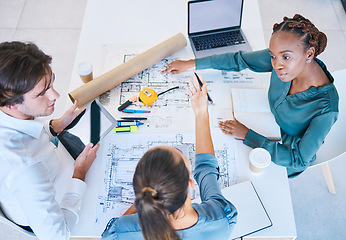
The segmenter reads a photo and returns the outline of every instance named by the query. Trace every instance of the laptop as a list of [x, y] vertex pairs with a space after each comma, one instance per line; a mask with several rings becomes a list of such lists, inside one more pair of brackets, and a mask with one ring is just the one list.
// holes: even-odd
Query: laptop
[[220, 54], [230, 52], [234, 52], [242, 50], [245, 51], [252, 51], [252, 50], [241, 28], [243, 1], [245, 0], [197, 0], [197, 1], [188, 1], [188, 34], [192, 48], [196, 58], [208, 56], [215, 54]]

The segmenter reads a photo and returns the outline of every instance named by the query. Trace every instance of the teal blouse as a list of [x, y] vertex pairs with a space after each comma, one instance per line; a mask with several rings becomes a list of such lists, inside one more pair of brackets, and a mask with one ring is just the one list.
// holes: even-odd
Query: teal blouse
[[276, 164], [287, 168], [288, 177], [293, 177], [298, 175], [306, 169], [316, 158], [316, 153], [322, 144], [326, 136], [337, 119], [338, 113], [338, 103], [339, 99], [337, 91], [333, 83], [333, 78], [322, 61], [316, 58], [314, 59], [320, 66], [330, 80], [330, 84], [320, 87], [312, 87], [306, 91], [291, 95], [287, 95], [291, 86], [291, 82], [284, 82], [279, 79], [271, 64], [271, 60], [268, 49], [252, 52], [236, 52], [196, 59], [196, 69], [204, 69], [211, 68], [220, 70], [235, 71], [240, 71], [247, 68], [255, 72], [271, 72], [270, 86], [268, 92], [268, 97], [271, 111], [281, 129], [281, 143], [277, 141], [272, 141], [250, 129], [243, 143], [253, 148], [260, 147], [267, 149], [271, 155], [272, 161]]
[[[208, 154], [196, 154], [194, 175], [195, 179], [198, 184], [202, 203], [198, 204], [192, 203], [193, 207], [198, 214], [198, 221], [194, 226], [177, 232], [182, 239], [197, 240], [201, 239], [216, 240], [228, 239], [236, 223], [237, 217], [237, 210], [221, 193], [218, 182], [219, 174], [218, 162], [215, 156]], [[119, 218], [115, 218], [111, 219], [102, 235], [102, 240], [119, 239], [130, 239], [134, 240], [139, 239], [144, 239], [141, 230], [137, 213], [131, 215], [124, 215]]]

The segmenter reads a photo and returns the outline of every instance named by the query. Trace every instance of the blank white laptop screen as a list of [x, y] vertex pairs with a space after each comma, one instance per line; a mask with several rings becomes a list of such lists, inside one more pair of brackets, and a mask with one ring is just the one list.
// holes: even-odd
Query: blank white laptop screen
[[213, 30], [240, 26], [242, 5], [242, 0], [216, 0], [212, 1], [206, 1], [198, 2], [190, 4], [189, 9], [189, 34]]

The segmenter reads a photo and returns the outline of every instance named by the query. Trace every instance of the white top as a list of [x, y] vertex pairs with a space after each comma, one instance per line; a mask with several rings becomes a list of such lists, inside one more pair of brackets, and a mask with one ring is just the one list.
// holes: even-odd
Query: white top
[[[31, 227], [38, 238], [46, 240], [55, 239], [69, 239], [70, 233], [70, 229], [75, 226], [78, 220], [78, 212], [81, 204], [81, 200], [86, 188], [86, 183], [78, 179], [72, 178], [71, 163], [72, 159], [60, 159], [57, 153], [57, 149], [50, 141], [51, 135], [45, 129], [44, 131], [44, 124], [36, 120], [25, 120], [14, 118], [4, 113], [0, 109], [0, 162], [1, 166], [0, 171], [0, 199], [1, 207], [8, 218], [20, 225]], [[48, 128], [48, 121], [45, 125]]]

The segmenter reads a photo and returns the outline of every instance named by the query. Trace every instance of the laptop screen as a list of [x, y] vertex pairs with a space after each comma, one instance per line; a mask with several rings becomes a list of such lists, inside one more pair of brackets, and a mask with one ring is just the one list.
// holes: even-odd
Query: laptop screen
[[188, 3], [188, 28], [189, 34], [221, 29], [236, 27], [240, 27], [241, 22], [242, 6], [242, 0], [208, 0], [206, 1], [196, 1]]

